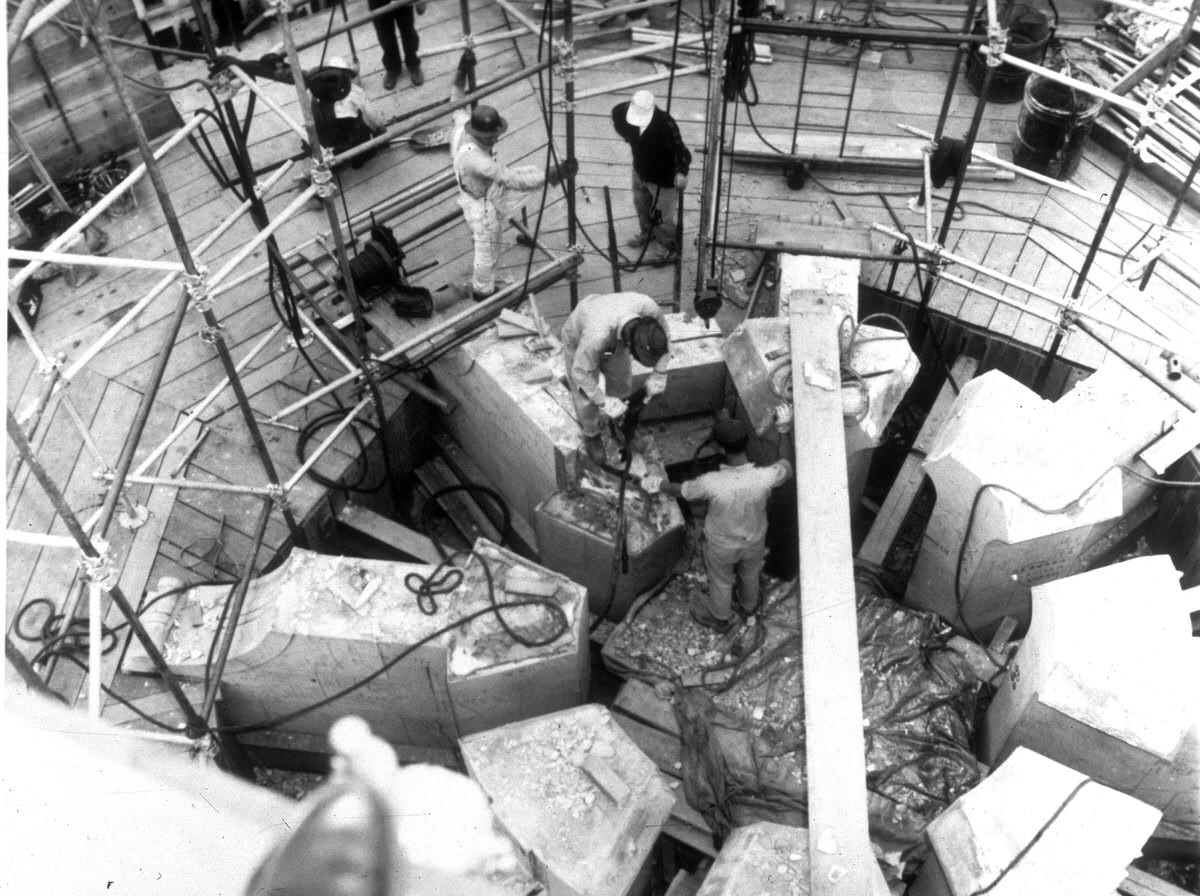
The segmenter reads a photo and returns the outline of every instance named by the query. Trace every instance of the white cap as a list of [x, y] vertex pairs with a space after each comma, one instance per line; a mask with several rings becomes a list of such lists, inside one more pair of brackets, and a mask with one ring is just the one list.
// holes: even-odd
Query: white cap
[[645, 127], [651, 121], [655, 107], [655, 100], [653, 94], [647, 90], [640, 90], [635, 92], [629, 104], [626, 115], [626, 123], [636, 127]]
[[322, 67], [327, 68], [336, 68], [348, 71], [355, 71], [342, 57], [336, 55], [327, 58]]

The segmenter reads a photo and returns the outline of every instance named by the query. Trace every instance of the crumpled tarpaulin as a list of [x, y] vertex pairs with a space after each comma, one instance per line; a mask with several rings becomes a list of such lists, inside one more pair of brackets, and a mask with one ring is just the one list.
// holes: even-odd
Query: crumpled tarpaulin
[[[970, 748], [979, 683], [959, 656], [944, 645], [951, 632], [935, 614], [904, 609], [868, 582], [858, 581], [858, 618], [870, 832], [876, 845], [885, 850], [902, 850], [917, 844], [927, 823], [981, 779], [982, 771]], [[706, 817], [718, 842], [734, 827], [760, 820], [807, 827], [804, 715], [799, 602], [794, 587], [772, 603], [764, 620], [767, 634], [762, 648], [744, 659], [731, 679], [719, 689], [700, 687], [678, 688], [674, 707], [683, 738], [683, 779], [687, 801]]]

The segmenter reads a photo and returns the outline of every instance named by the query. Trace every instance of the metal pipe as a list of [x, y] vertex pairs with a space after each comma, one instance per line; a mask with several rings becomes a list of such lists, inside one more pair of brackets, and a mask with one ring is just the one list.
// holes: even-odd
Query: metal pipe
[[[432, 350], [437, 340], [449, 333], [467, 332], [494, 316], [516, 298], [532, 290], [537, 290], [558, 278], [568, 267], [578, 266], [582, 257], [577, 253], [572, 253], [534, 271], [524, 283], [510, 285], [499, 290], [487, 299], [452, 315], [435, 327], [391, 348], [375, 360], [380, 363], [391, 361], [412, 352], [426, 342]], [[344, 386], [353, 382], [362, 373], [348, 373], [332, 381], [301, 399], [275, 413], [269, 420], [275, 423]], [[411, 363], [421, 360], [422, 354], [414, 354], [407, 359]]]
[[[963, 61], [970, 50], [971, 44], [966, 42], [959, 42], [956, 46], [955, 55], [952, 63], [935, 129], [935, 140], [940, 140], [943, 134], [955, 93], [958, 78], [962, 67]], [[969, 0], [961, 29], [961, 34], [969, 34], [972, 30], [978, 7], [978, 0]]]
[[604, 185], [603, 189], [609, 247], [609, 256], [614, 292], [622, 292], [620, 272], [619, 255], [610, 186]]
[[[1200, 152], [1194, 156], [1182, 187], [1176, 194], [1175, 201], [1164, 225], [1169, 230], [1173, 225], [1182, 207], [1186, 197], [1200, 170]], [[1139, 285], [1139, 290], [1144, 291], [1152, 275], [1158, 259], [1153, 259], [1143, 274], [1142, 279]]]
[[[541, 30], [539, 26], [507, 0], [495, 0], [496, 4], [506, 13], [518, 21], [528, 32], [537, 37], [541, 38]], [[546, 2], [552, 2], [552, 0], [546, 0]]]
[[[135, 475], [131, 474], [127, 477], [127, 481], [136, 484], [203, 491], [238, 494], [246, 494], [260, 496], [270, 496], [275, 492], [271, 487], [235, 484], [220, 482], [194, 480], [154, 476]], [[105, 479], [112, 479], [112, 473], [105, 473], [101, 475]]]
[[[612, 53], [604, 56], [587, 59], [574, 65], [577, 70], [599, 67], [620, 60], [642, 56], [661, 50], [671, 49], [675, 44], [673, 40], [660, 42], [661, 43], [642, 44], [629, 49]], [[678, 42], [678, 46], [688, 46], [702, 43], [706, 39], [702, 33], [694, 36], [682, 37]]]
[[35, 261], [43, 263], [54, 263], [71, 266], [81, 266], [152, 270], [182, 272], [185, 268], [179, 262], [91, 255], [82, 255], [58, 252], [25, 250], [10, 248], [7, 253], [11, 259], [22, 261]]
[[237, 65], [230, 65], [229, 70], [244, 86], [258, 97], [269, 108], [276, 113], [286, 126], [294, 131], [303, 139], [307, 139], [307, 134], [303, 125], [296, 122], [281, 105], [269, 97], [262, 88]]
[[712, 242], [710, 246], [721, 249], [733, 249], [760, 250], [799, 255], [819, 255], [832, 257], [882, 261], [895, 261], [894, 256], [888, 253], [867, 252], [863, 253], [847, 250], [834, 246], [816, 246], [809, 244], [776, 241], [769, 243], [756, 240], [746, 240], [731, 238], [722, 238]]
[[[478, 46], [483, 40], [472, 36], [470, 9], [470, 0], [460, 0], [459, 7], [461, 27], [464, 39], [460, 42], [464, 49], [468, 46]], [[477, 88], [474, 66], [469, 66], [466, 73], [466, 84], [468, 92], [474, 92]]]
[[1085, 333], [1097, 341], [1108, 351], [1136, 370], [1182, 405], [1188, 410], [1194, 412], [1200, 410], [1199, 406], [1189, 398], [1180, 394], [1166, 381], [1161, 379], [1147, 366], [1126, 354], [1116, 347], [1112, 342], [1101, 335], [1085, 320], [1076, 313], [1068, 311], [1067, 315], [1072, 323]]
[[[156, 298], [179, 278], [175, 275], [169, 275], [158, 282], [144, 297], [140, 299], [114, 324], [107, 330], [69, 366], [64, 374], [63, 379], [69, 382], [110, 342], [126, 328]], [[203, 254], [230, 228], [242, 217], [252, 204], [248, 198], [196, 247], [197, 254]], [[263, 184], [264, 194], [269, 192], [292, 166], [293, 162], [289, 160]]]
[[224, 264], [218, 271], [209, 278], [209, 288], [213, 289], [218, 286], [247, 258], [251, 255], [279, 229], [290, 222], [291, 217], [305, 205], [319, 189], [311, 184], [302, 190], [296, 198], [266, 226], [261, 229]]
[[103, 642], [102, 619], [103, 610], [102, 599], [103, 592], [100, 583], [92, 579], [89, 583], [88, 635], [87, 705], [89, 719], [99, 720], [101, 713], [101, 679], [103, 674], [102, 659], [102, 648]]
[[[101, 557], [75, 516], [65, 498], [37, 459], [11, 410], [7, 410], [7, 430], [10, 437], [66, 526], [82, 553], [88, 560], [99, 561]], [[186, 719], [188, 734], [198, 736], [207, 726], [191, 705], [156, 644], [141, 622], [136, 612], [125, 597], [119, 585], [115, 584], [108, 590], [110, 595], [127, 621]], [[63, 621], [68, 628], [73, 620], [70, 616]]]
[[236, 588], [231, 596], [228, 612], [225, 616], [226, 623], [213, 665], [213, 672], [207, 682], [201, 709], [201, 718], [208, 719], [212, 713], [232, 645], [237, 629], [245, 599], [270, 518], [273, 504], [271, 498], [264, 498], [254, 532], [252, 549]]
[[334, 443], [337, 439], [354, 421], [357, 416], [371, 404], [371, 398], [365, 398], [347, 412], [316, 449], [301, 465], [284, 486], [285, 492], [290, 491], [300, 482], [312, 467]]
[[[149, 170], [145, 161], [135, 168], [118, 184], [91, 207], [74, 223], [48, 244], [43, 251], [57, 251], [70, 243], [144, 177]], [[157, 149], [150, 153], [147, 146], [145, 157], [156, 161], [185, 139], [203, 122], [203, 116], [198, 115], [174, 134]], [[9, 294], [14, 295], [19, 287], [40, 268], [40, 264], [35, 262], [15, 272], [9, 282]], [[135, 129], [145, 137], [139, 119]]]
[[701, 188], [697, 251], [697, 266], [694, 293], [697, 298], [704, 290], [706, 265], [704, 259], [707, 252], [715, 247], [717, 223], [716, 205], [719, 199], [719, 183], [723, 145], [723, 130], [719, 123], [723, 120], [724, 100], [722, 90], [722, 71], [729, 33], [729, 5], [723, 0], [715, 0], [708, 70], [709, 79], [706, 107], [706, 162]]
[[[565, 149], [568, 162], [574, 161], [576, 148], [575, 93], [576, 61], [574, 43], [574, 11], [573, 0], [563, 0], [564, 11], [563, 30], [563, 47], [560, 55], [565, 107]], [[569, 169], [565, 184], [568, 236], [568, 245], [574, 247], [577, 241], [577, 214], [575, 198], [576, 174]], [[579, 297], [577, 270], [568, 275], [569, 306], [572, 310], [577, 306]], [[543, 0], [549, 4], [553, 0]], [[502, 3], [506, 0], [496, 0]]]
[[65, 548], [77, 549], [76, 543], [72, 538], [45, 533], [35, 533], [22, 530], [5, 529], [5, 540], [9, 542], [28, 544], [42, 547]]
[[665, 72], [627, 80], [605, 86], [582, 91], [576, 94], [576, 101], [602, 95], [619, 92], [632, 88], [656, 83], [673, 77], [678, 78], [686, 75], [702, 73], [709, 70], [708, 62], [696, 65], [683, 67], [672, 72]]
[[748, 33], [799, 35], [828, 40], [845, 39], [883, 43], [893, 43], [938, 46], [955, 46], [963, 43], [978, 44], [987, 44], [987, 35], [976, 35], [951, 31], [895, 28], [894, 29], [830, 23], [777, 21], [754, 18], [733, 18], [733, 24]]
[[35, 32], [57, 15], [71, 5], [74, 0], [52, 0], [47, 6], [35, 12], [29, 17], [25, 26], [18, 39], [23, 40], [28, 39]]
[[1004, 62], [1053, 81], [1099, 98], [1109, 103], [1126, 109], [1140, 116], [1146, 115], [1146, 106], [1091, 83], [1076, 79], [1056, 71], [1034, 63], [1008, 53], [1003, 53], [999, 56]]

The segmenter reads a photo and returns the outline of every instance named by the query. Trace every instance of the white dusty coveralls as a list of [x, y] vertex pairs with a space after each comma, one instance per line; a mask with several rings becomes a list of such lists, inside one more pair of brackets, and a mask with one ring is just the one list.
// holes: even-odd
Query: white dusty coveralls
[[707, 500], [709, 504], [705, 519], [703, 556], [708, 577], [708, 591], [692, 595], [692, 613], [709, 623], [724, 622], [733, 615], [732, 594], [735, 571], [741, 587], [739, 602], [745, 612], [755, 612], [759, 603], [759, 575], [764, 564], [767, 518], [766, 507], [771, 491], [792, 476], [792, 465], [784, 459], [765, 467], [758, 467], [748, 463], [735, 466], [724, 464], [716, 471], [682, 483], [680, 491], [683, 498], [690, 501]]
[[[632, 392], [631, 351], [620, 339], [620, 331], [629, 321], [642, 316], [653, 316], [667, 332], [661, 307], [649, 296], [634, 291], [608, 294], [594, 294], [584, 297], [564, 323], [561, 334], [565, 366], [576, 415], [584, 436], [590, 438], [601, 434], [601, 408], [608, 394], [625, 400]], [[653, 376], [665, 379], [670, 361], [670, 346], [655, 365]], [[604, 387], [599, 382], [601, 372], [604, 376]]]
[[512, 191], [526, 191], [541, 188], [545, 180], [545, 170], [534, 166], [506, 167], [495, 158], [495, 150], [481, 145], [464, 129], [470, 118], [465, 110], [454, 112], [454, 124], [450, 139], [452, 162], [459, 190], [459, 203], [474, 239], [473, 288], [477, 294], [490, 294], [496, 289], [495, 274], [504, 219], [515, 209], [516, 198], [508, 195]]

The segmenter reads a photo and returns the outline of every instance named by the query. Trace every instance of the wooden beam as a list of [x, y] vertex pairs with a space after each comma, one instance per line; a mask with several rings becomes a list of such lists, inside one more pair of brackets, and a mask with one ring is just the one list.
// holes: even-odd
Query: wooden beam
[[1185, 40], [1185, 34], [1181, 31], [1176, 37], [1166, 42], [1143, 59], [1110, 88], [1113, 93], [1123, 96], [1129, 92], [1157, 69], [1173, 58], [1172, 54], [1177, 50], [1179, 44]]
[[796, 461], [804, 683], [810, 848], [810, 884], [812, 896], [859, 896], [888, 893], [869, 840], [858, 636], [840, 372], [839, 331], [846, 315], [822, 289], [793, 290], [790, 299], [790, 332], [796, 426]]

